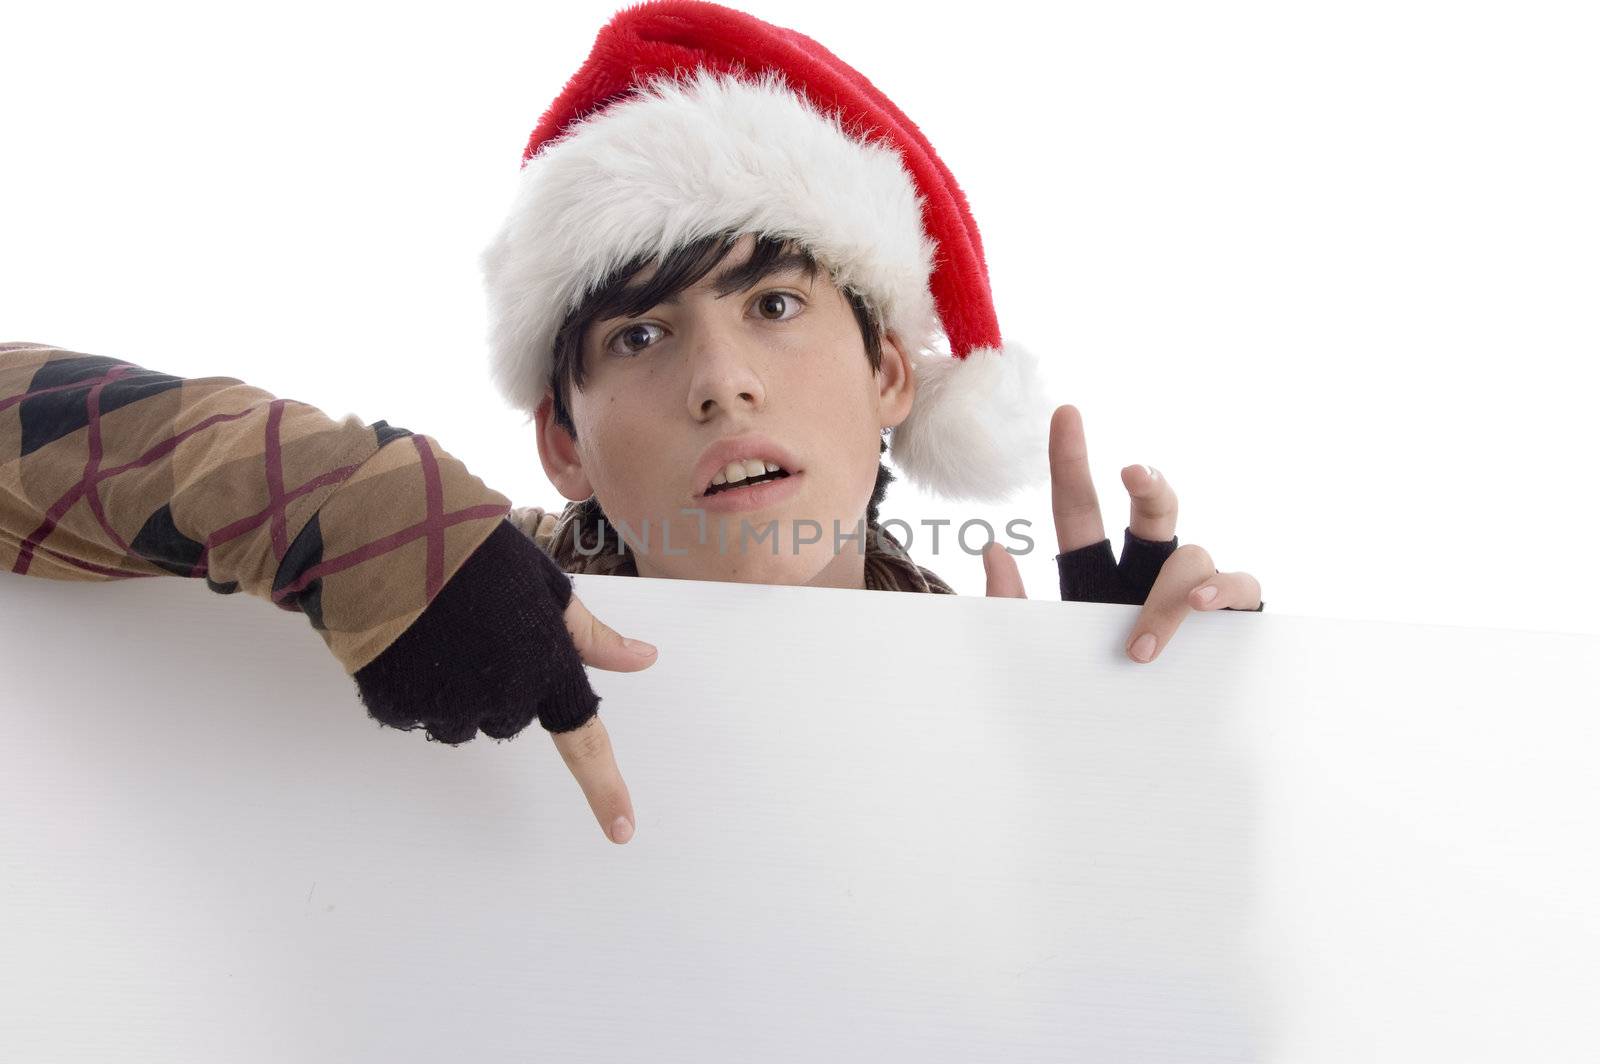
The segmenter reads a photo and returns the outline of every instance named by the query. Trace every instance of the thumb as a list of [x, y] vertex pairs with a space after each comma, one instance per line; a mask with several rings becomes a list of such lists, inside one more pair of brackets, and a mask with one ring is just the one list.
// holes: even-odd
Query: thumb
[[986, 597], [999, 597], [1026, 598], [1026, 592], [1014, 557], [996, 541], [990, 543], [983, 552], [983, 560], [986, 577]]
[[592, 614], [574, 593], [566, 607], [564, 621], [584, 664], [612, 671], [639, 671], [653, 664], [657, 656], [657, 648], [648, 643], [626, 639]]

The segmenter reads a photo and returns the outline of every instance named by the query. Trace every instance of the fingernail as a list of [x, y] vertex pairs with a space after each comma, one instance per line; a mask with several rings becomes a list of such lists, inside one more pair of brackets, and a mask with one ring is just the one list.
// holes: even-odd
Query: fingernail
[[633, 827], [626, 817], [619, 816], [613, 824], [611, 834], [613, 841], [620, 844], [625, 843], [632, 837]]
[[1197, 596], [1202, 603], [1207, 603], [1216, 597], [1217, 589], [1215, 586], [1207, 586], [1198, 590]]
[[1156, 475], [1156, 471], [1152, 467], [1142, 464], [1139, 466], [1146, 472], [1147, 478], [1154, 479]]
[[656, 652], [656, 648], [652, 645], [648, 643], [628, 638], [624, 638], [623, 642], [625, 647], [632, 652], [641, 656], [647, 656]]
[[1148, 662], [1153, 654], [1157, 640], [1152, 633], [1146, 633], [1136, 640], [1131, 649], [1132, 657], [1141, 662]]

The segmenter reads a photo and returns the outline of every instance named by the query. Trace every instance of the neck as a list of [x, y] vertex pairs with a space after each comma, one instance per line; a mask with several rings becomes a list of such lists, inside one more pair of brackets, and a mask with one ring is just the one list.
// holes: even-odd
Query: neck
[[845, 543], [824, 568], [807, 582], [807, 586], [861, 590], [865, 588], [865, 554], [855, 548], [853, 544]]

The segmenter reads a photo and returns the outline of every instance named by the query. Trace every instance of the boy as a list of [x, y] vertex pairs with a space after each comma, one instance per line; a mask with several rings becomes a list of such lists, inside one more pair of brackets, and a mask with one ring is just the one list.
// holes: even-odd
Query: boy
[[[243, 589], [306, 615], [351, 675], [372, 717], [446, 742], [511, 737], [536, 718], [553, 736], [610, 838], [627, 842], [635, 819], [582, 665], [634, 671], [654, 662], [582, 608], [565, 573], [607, 563], [640, 575], [950, 593], [875, 526], [888, 472], [878, 465], [885, 429], [908, 477], [952, 497], [1003, 499], [1028, 481], [1047, 408], [1028, 352], [999, 342], [978, 235], [959, 189], [918, 130], [863, 78], [808, 38], [713, 4], [664, 0], [621, 11], [532, 135], [511, 215], [482, 259], [490, 296], [494, 380], [537, 423], [541, 462], [571, 504], [561, 516], [512, 508], [428, 437], [350, 417], [341, 422], [225, 377], [183, 380], [108, 359], [36, 344], [0, 344], [0, 564], [17, 573], [80, 579], [196, 575], [221, 594]], [[1130, 533], [1120, 564], [1101, 535], [1060, 555], [1063, 597], [1140, 602], [1167, 577], [1193, 587], [1204, 557]], [[654, 526], [660, 550], [591, 552], [608, 514], [635, 531]], [[1081, 431], [1069, 406], [1052, 421], [1052, 468], [1082, 470]], [[709, 516], [749, 516], [774, 528], [772, 546], [749, 544], [704, 531]], [[1020, 594], [1013, 561], [993, 547], [985, 560], [998, 593]], [[1081, 476], [1056, 507], [1079, 521], [1093, 490]], [[1249, 601], [1248, 574], [1222, 574], [1218, 601]], [[1176, 516], [1170, 487], [1146, 483], [1158, 524]], [[835, 547], [835, 528], [851, 534], [865, 511], [864, 537]], [[822, 526], [820, 541], [797, 536], [800, 517]], [[942, 335], [952, 354], [926, 353]]]

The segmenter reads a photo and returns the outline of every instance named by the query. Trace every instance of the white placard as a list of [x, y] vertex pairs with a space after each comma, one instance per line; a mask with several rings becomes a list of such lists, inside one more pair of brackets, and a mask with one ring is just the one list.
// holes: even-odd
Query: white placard
[[1600, 638], [1585, 636], [1233, 613], [1194, 613], [1151, 666], [1122, 655], [1135, 607], [578, 576], [578, 592], [602, 620], [662, 648], [657, 665], [636, 675], [591, 672], [640, 823], [632, 843], [609, 844], [543, 730], [451, 748], [376, 725], [305, 619], [175, 578], [77, 585], [0, 574], [0, 896], [0, 1057], [20, 1061], [888, 1061], [1590, 1061], [1600, 1058], [1600, 860], [1596, 855]]

